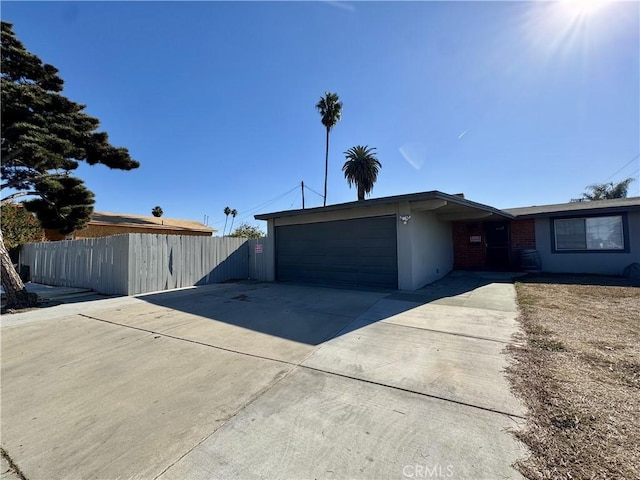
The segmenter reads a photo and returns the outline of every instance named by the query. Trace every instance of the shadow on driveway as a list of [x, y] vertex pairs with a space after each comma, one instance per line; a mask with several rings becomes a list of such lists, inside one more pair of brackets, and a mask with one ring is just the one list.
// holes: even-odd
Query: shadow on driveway
[[[233, 283], [201, 286], [197, 288], [143, 295], [136, 297], [151, 304], [281, 338], [315, 346], [341, 335], [428, 303], [441, 301], [463, 306], [470, 301], [473, 306], [472, 294], [476, 289], [498, 283], [513, 283], [513, 274], [503, 273], [485, 273], [453, 272], [444, 278], [419, 290], [412, 292], [359, 290], [277, 283], [261, 283], [244, 281]], [[358, 318], [383, 298], [384, 306], [363, 319]]]

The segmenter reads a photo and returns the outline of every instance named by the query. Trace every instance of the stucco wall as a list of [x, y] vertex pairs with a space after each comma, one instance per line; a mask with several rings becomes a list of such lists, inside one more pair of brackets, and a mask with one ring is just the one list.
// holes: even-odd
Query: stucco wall
[[552, 253], [551, 245], [550, 218], [540, 218], [535, 220], [536, 234], [536, 246], [542, 262], [542, 270], [547, 272], [568, 273], [586, 273], [620, 275], [626, 266], [635, 262], [640, 262], [640, 212], [635, 211], [628, 214], [629, 241], [630, 251], [626, 253], [600, 253], [596, 252], [580, 253]]
[[413, 212], [409, 225], [399, 225], [399, 229], [410, 226], [411, 232], [412, 267], [411, 290], [417, 289], [444, 276], [452, 270], [453, 266], [452, 226], [450, 222], [440, 222], [433, 212], [425, 211]]

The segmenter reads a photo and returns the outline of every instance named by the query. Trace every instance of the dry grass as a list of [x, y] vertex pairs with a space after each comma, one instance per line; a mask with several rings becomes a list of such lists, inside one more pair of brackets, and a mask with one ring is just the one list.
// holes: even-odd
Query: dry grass
[[530, 457], [517, 463], [518, 470], [529, 479], [591, 479], [595, 478], [640, 479], [640, 289], [625, 285], [624, 280], [598, 277], [554, 277], [539, 276], [525, 279], [516, 285], [521, 314], [520, 321], [524, 332], [509, 349], [512, 361], [508, 374], [514, 390], [530, 410], [525, 428], [514, 434], [530, 448]]

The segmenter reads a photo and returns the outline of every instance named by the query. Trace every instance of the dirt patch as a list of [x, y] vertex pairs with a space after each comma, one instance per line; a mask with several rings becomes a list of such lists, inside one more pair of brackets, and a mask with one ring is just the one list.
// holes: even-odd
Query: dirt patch
[[507, 372], [515, 393], [528, 407], [527, 426], [514, 434], [529, 447], [532, 455], [514, 466], [529, 479], [545, 479], [640, 478], [640, 424], [638, 417], [640, 410], [640, 288], [631, 287], [623, 280], [616, 278], [539, 276], [519, 281], [516, 286], [521, 313], [519, 318], [523, 331], [508, 348], [512, 362]]

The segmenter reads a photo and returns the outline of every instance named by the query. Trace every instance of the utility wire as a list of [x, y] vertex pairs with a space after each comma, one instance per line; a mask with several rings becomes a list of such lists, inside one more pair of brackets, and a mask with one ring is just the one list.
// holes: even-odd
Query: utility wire
[[[248, 218], [252, 212], [256, 211], [284, 197], [295, 190], [299, 188], [299, 185], [296, 185], [295, 187], [261, 204], [251, 208], [242, 213], [245, 216], [238, 216], [236, 220], [242, 220]], [[209, 225], [217, 225], [225, 222], [225, 219], [224, 219], [213, 222], [210, 222]]]
[[290, 207], [293, 207], [294, 203], [297, 201], [300, 196], [301, 191], [298, 191], [295, 196], [292, 202], [291, 201]]
[[640, 153], [637, 154], [637, 155], [624, 165], [618, 170], [614, 173], [605, 179], [604, 182], [605, 182], [610, 179], [623, 170], [634, 161], [639, 158], [640, 158]]
[[249, 218], [252, 214], [252, 213], [273, 203], [281, 199], [292, 192], [300, 188], [298, 184], [296, 186], [284, 193], [274, 198], [255, 207], [249, 209], [244, 212], [242, 217], [239, 217], [239, 220], [243, 220]]
[[322, 198], [324, 198], [324, 196], [313, 189], [307, 185], [305, 185], [305, 188], [309, 189], [309, 190]]

